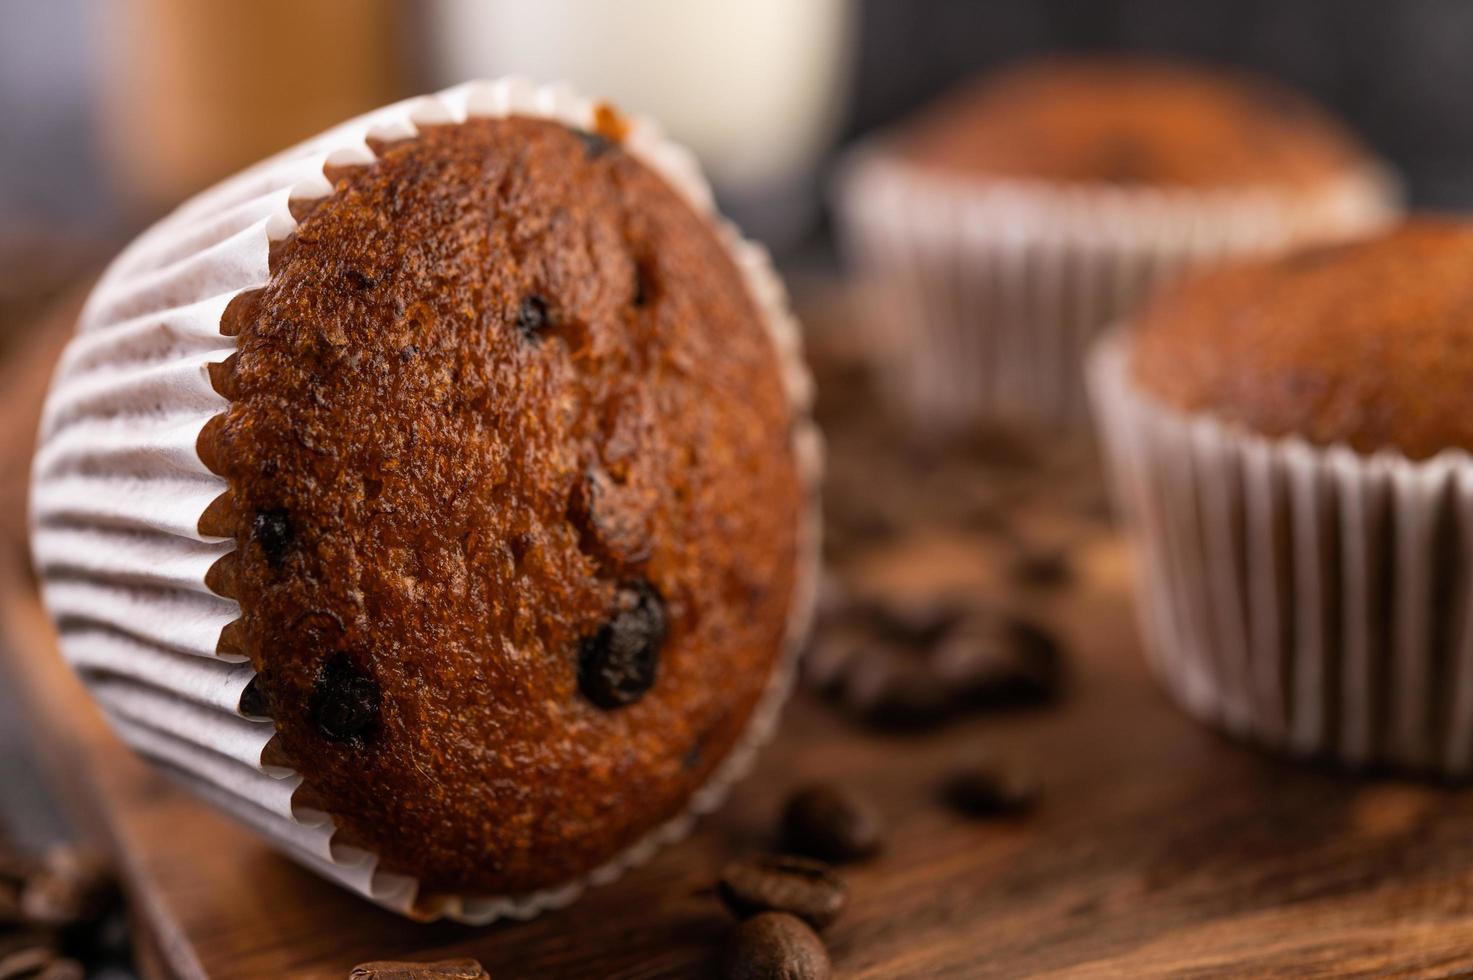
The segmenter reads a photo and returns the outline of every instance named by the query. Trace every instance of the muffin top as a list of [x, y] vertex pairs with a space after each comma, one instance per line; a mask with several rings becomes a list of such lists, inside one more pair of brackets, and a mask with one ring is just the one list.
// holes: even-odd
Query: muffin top
[[789, 438], [793, 420], [767, 326], [716, 228], [608, 134], [581, 133], [546, 120], [513, 117], [428, 127], [415, 139], [380, 147], [375, 163], [335, 174], [335, 188], [273, 253], [270, 284], [231, 307], [225, 326], [239, 347], [215, 381], [230, 406], [201, 436], [201, 456], [231, 488], [201, 528], [233, 537], [237, 548], [214, 568], [208, 584], [242, 606], [220, 645], [255, 664], [257, 707], [276, 723], [273, 757], [305, 777], [297, 801], [334, 813], [344, 839], [379, 854], [384, 867], [419, 877], [429, 893], [508, 894], [558, 884], [596, 868], [684, 809], [743, 732], [783, 648], [799, 560], [798, 527], [807, 502]]
[[1390, 447], [1418, 460], [1452, 447], [1473, 451], [1473, 414], [1466, 410], [1473, 385], [1473, 223], [1418, 218], [1369, 240], [1308, 248], [1278, 258], [1249, 261], [1208, 271], [1170, 287], [1137, 317], [1130, 367], [1138, 386], [1179, 409], [1210, 414], [1268, 436], [1296, 435], [1318, 445], [1346, 444], [1364, 453]]
[[1367, 159], [1364, 151], [1343, 128], [1302, 95], [1263, 79], [1230, 71], [1145, 59], [1096, 57], [1047, 59], [1026, 63], [977, 80], [942, 98], [900, 133], [897, 146], [912, 163], [958, 172], [1061, 181], [1201, 187], [1258, 185], [1301, 186], [1336, 176]]

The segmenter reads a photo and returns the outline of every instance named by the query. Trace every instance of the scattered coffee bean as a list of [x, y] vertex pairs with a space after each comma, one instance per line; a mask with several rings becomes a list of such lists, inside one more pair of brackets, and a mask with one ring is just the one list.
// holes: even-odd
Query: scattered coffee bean
[[489, 980], [489, 975], [478, 961], [468, 958], [425, 963], [382, 961], [364, 963], [354, 967], [349, 975], [349, 980]]
[[381, 699], [379, 686], [373, 677], [363, 671], [347, 654], [337, 653], [321, 668], [309, 705], [313, 721], [320, 733], [332, 741], [346, 741], [365, 735], [377, 721]]
[[943, 787], [944, 798], [952, 808], [968, 816], [979, 818], [1018, 815], [1031, 809], [1037, 801], [1038, 789], [1032, 779], [1016, 769], [978, 766], [955, 773]]
[[657, 677], [661, 647], [665, 638], [667, 627], [664, 603], [658, 592], [647, 582], [637, 581], [621, 585], [616, 599], [617, 609], [611, 619], [581, 641], [577, 664], [579, 688], [584, 697], [601, 708], [610, 709], [621, 707], [639, 700], [653, 685]]
[[850, 685], [849, 698], [851, 707], [865, 724], [881, 730], [915, 732], [933, 728], [944, 723], [954, 715], [957, 695], [926, 665], [913, 659], [872, 652], [863, 661], [856, 663]]
[[537, 341], [543, 332], [550, 326], [549, 310], [546, 301], [540, 296], [534, 294], [526, 297], [522, 302], [519, 309], [516, 322], [517, 328], [527, 340]]
[[777, 912], [770, 912], [755, 916], [735, 926], [729, 937], [722, 963], [721, 976], [726, 980], [827, 980], [831, 975], [831, 962], [822, 941], [803, 921], [793, 916]]
[[257, 544], [270, 567], [278, 570], [282, 568], [294, 539], [294, 531], [288, 513], [283, 508], [258, 512], [252, 520], [252, 538]]
[[847, 903], [847, 889], [827, 864], [801, 857], [779, 855], [757, 857], [731, 863], [723, 870], [717, 885], [718, 894], [731, 912], [740, 919], [770, 911], [785, 912], [800, 918], [816, 929], [823, 929], [837, 918]]
[[97, 919], [105, 911], [113, 896], [113, 882], [101, 860], [81, 852], [64, 848], [55, 850], [48, 856], [43, 868], [28, 878], [20, 894], [20, 908], [26, 922], [43, 926], [63, 926]]
[[832, 862], [853, 861], [871, 856], [880, 850], [884, 836], [883, 821], [872, 804], [854, 791], [832, 783], [811, 784], [792, 795], [785, 806], [782, 822], [784, 845], [788, 850]]

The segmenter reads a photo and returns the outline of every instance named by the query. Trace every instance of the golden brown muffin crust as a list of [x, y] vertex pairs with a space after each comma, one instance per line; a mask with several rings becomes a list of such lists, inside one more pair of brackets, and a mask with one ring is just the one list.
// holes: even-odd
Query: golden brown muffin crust
[[1298, 435], [1317, 445], [1345, 443], [1364, 453], [1390, 447], [1420, 460], [1452, 446], [1473, 451], [1473, 413], [1467, 410], [1473, 386], [1473, 224], [1421, 218], [1367, 241], [1308, 248], [1284, 257], [1241, 263], [1200, 274], [1167, 290], [1139, 316], [1132, 346], [1132, 375], [1143, 389], [1181, 410], [1206, 413], [1268, 436]]
[[1061, 181], [1192, 186], [1303, 185], [1331, 178], [1365, 162], [1366, 153], [1341, 126], [1301, 95], [1264, 79], [1229, 71], [1144, 59], [1096, 57], [1047, 59], [1023, 64], [980, 79], [943, 98], [901, 133], [897, 145], [911, 162], [952, 171]]
[[[238, 311], [240, 350], [218, 384], [232, 403], [202, 441], [203, 456], [229, 480], [237, 551], [212, 577], [216, 588], [239, 599], [244, 616], [223, 640], [250, 656], [283, 760], [303, 774], [305, 800], [336, 815], [345, 838], [380, 853], [387, 868], [419, 875], [430, 892], [515, 893], [562, 882], [598, 866], [684, 807], [741, 733], [781, 650], [794, 583], [803, 495], [789, 442], [790, 413], [765, 325], [713, 227], [617, 143], [538, 120], [515, 118], [429, 128], [420, 138], [383, 148], [376, 164], [346, 173], [274, 257], [271, 283]], [[631, 639], [655, 655], [652, 687], [580, 675], [580, 663]]]

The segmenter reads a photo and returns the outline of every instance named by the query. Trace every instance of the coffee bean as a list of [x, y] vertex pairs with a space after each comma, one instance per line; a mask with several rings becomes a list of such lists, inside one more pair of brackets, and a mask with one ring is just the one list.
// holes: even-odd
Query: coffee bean
[[29, 975], [28, 980], [84, 980], [85, 970], [75, 959], [55, 959], [38, 973]]
[[278, 570], [282, 568], [295, 537], [294, 531], [288, 513], [283, 508], [258, 512], [253, 519], [251, 537], [257, 544], [270, 567]]
[[985, 766], [978, 766], [960, 771], [948, 779], [943, 788], [944, 800], [954, 809], [968, 816], [979, 818], [1018, 815], [1031, 809], [1037, 801], [1038, 788], [1031, 778], [1016, 769]]
[[45, 947], [30, 947], [9, 954], [0, 959], [0, 980], [20, 980], [20, 978], [33, 978], [48, 967], [55, 961], [56, 955], [52, 949]]
[[850, 700], [861, 721], [874, 728], [892, 731], [920, 731], [937, 727], [952, 718], [957, 704], [955, 693], [925, 665], [909, 657], [889, 656], [882, 668], [876, 654], [870, 653], [856, 665], [855, 676], [851, 678]]
[[309, 704], [312, 720], [321, 734], [332, 741], [347, 741], [365, 735], [377, 721], [380, 705], [380, 689], [373, 677], [363, 671], [347, 654], [338, 653], [321, 668]]
[[660, 653], [667, 629], [664, 603], [658, 592], [647, 582], [637, 581], [623, 584], [618, 591], [616, 612], [609, 620], [580, 642], [577, 667], [579, 688], [584, 697], [601, 708], [610, 709], [621, 707], [639, 700], [653, 685], [657, 677]]
[[802, 857], [779, 855], [757, 857], [731, 863], [723, 870], [717, 885], [718, 894], [731, 912], [740, 919], [770, 911], [786, 912], [801, 918], [816, 929], [823, 929], [837, 918], [847, 903], [847, 889], [827, 864]]
[[821, 940], [804, 922], [793, 916], [777, 912], [770, 912], [758, 915], [735, 926], [729, 937], [722, 962], [721, 975], [725, 980], [828, 980], [832, 971], [829, 956]]
[[809, 785], [792, 795], [785, 806], [782, 823], [785, 848], [795, 852], [828, 861], [839, 862], [861, 859], [875, 854], [882, 846], [884, 834], [883, 821], [871, 803], [850, 789], [826, 782]]
[[489, 975], [478, 961], [467, 958], [461, 959], [424, 963], [385, 961], [368, 962], [354, 966], [348, 980], [489, 980]]
[[20, 895], [20, 908], [25, 921], [44, 926], [66, 926], [95, 921], [101, 917], [115, 895], [115, 886], [102, 860], [74, 849], [59, 848], [49, 853], [42, 868], [27, 879]]
[[549, 327], [551, 322], [547, 302], [541, 297], [534, 294], [526, 297], [522, 302], [519, 309], [516, 322], [517, 327], [525, 339], [533, 341], [538, 340], [543, 332]]

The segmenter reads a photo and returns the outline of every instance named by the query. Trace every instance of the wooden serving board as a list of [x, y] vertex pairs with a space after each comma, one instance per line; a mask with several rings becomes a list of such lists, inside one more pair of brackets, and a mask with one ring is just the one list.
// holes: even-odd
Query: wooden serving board
[[[1188, 976], [1473, 976], [1473, 793], [1392, 781], [1362, 781], [1271, 759], [1212, 735], [1177, 712], [1148, 678], [1137, 648], [1122, 544], [1103, 531], [1081, 545], [1079, 584], [1033, 603], [1064, 635], [1074, 656], [1074, 683], [1060, 708], [983, 717], [920, 736], [876, 735], [853, 727], [825, 703], [799, 695], [779, 736], [723, 811], [643, 868], [537, 921], [476, 928], [406, 922], [315, 878], [149, 770], [110, 734], [59, 657], [24, 570], [20, 493], [34, 415], [17, 407], [34, 404], [70, 315], [63, 313], [9, 369], [3, 449], [5, 548], [0, 566], [0, 662], [23, 696], [47, 766], [83, 824], [112, 850], [126, 878], [152, 973], [162, 977], [341, 978], [360, 960], [475, 957], [497, 978], [545, 976], [650, 978], [710, 975], [728, 921], [709, 886], [729, 857], [770, 846], [775, 813], [788, 790], [809, 778], [841, 778], [875, 798], [890, 822], [889, 844], [879, 858], [845, 870], [851, 906], [826, 935], [839, 977]], [[1011, 822], [968, 822], [937, 804], [937, 787], [955, 767], [984, 755], [1028, 762], [1045, 789], [1033, 815]], [[980, 590], [997, 590], [990, 538], [957, 533], [906, 536], [879, 568]]]

